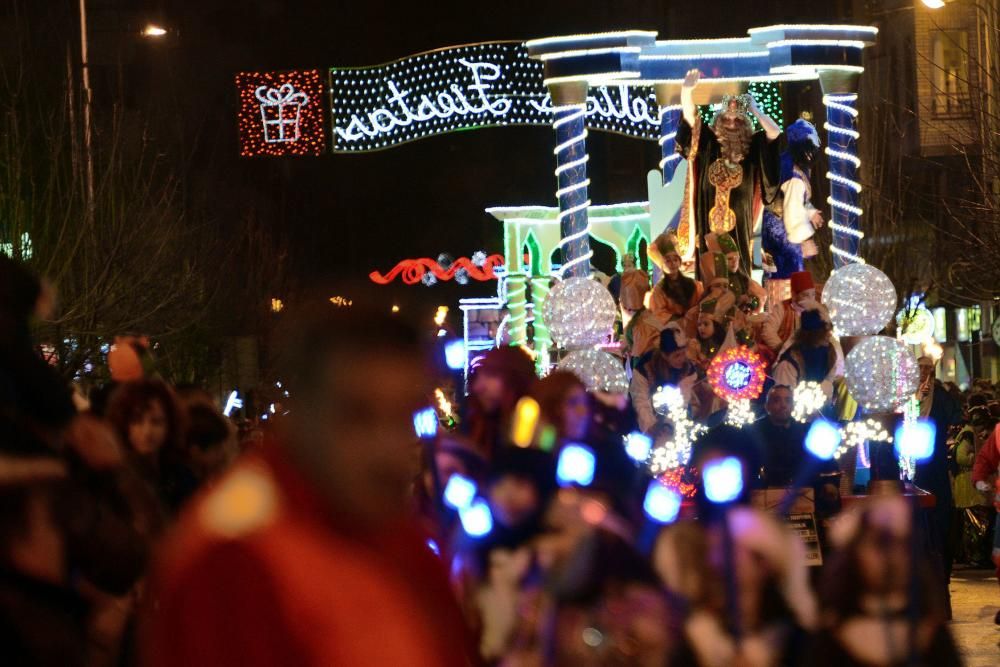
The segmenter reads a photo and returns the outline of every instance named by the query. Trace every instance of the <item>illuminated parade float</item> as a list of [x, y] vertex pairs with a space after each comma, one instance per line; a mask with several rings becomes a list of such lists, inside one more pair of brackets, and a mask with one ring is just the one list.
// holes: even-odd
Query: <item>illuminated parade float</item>
[[[657, 40], [657, 33], [639, 30], [549, 37], [525, 42], [491, 42], [445, 48], [377, 66], [239, 74], [241, 152], [245, 156], [349, 155], [384, 150], [447, 132], [519, 126], [551, 126], [553, 133], [547, 153], [554, 169], [553, 200], [492, 205], [484, 191], [484, 210], [502, 224], [503, 255], [404, 260], [386, 273], [372, 272], [372, 281], [434, 284], [436, 280], [497, 280], [496, 297], [461, 299], [464, 317], [464, 367], [467, 376], [476, 356], [499, 344], [519, 345], [532, 352], [541, 375], [554, 365], [575, 371], [591, 390], [620, 394], [628, 391], [630, 366], [609, 352], [619, 306], [604, 285], [591, 278], [592, 241], [612, 248], [616, 273], [626, 256], [666, 249], [680, 256], [683, 271], [713, 284], [726, 277], [749, 318], [762, 312], [765, 300], [788, 303], [789, 275], [802, 271], [803, 259], [817, 254], [811, 228], [824, 222], [809, 199], [808, 172], [780, 176], [767, 165], [777, 163], [779, 143], [814, 154], [825, 144], [834, 271], [821, 295], [837, 337], [843, 338], [846, 370], [839, 394], [818, 381], [794, 387], [805, 418], [836, 403], [845, 444], [860, 444], [875, 426], [863, 421], [866, 415], [903, 409], [916, 390], [915, 359], [904, 343], [877, 335], [897, 313], [896, 292], [886, 276], [863, 261], [858, 150], [858, 93], [863, 51], [876, 40], [877, 28], [849, 25], [779, 25], [750, 29], [744, 37], [703, 40]], [[659, 168], [646, 174], [646, 201], [593, 203], [589, 196], [587, 136], [590, 131], [610, 132], [659, 144]], [[710, 390], [706, 400], [729, 403], [728, 423], [740, 425], [761, 392], [767, 360], [740, 341], [703, 368]], [[819, 131], [803, 119], [784, 126], [779, 86], [789, 81], [819, 81], [825, 118]], [[654, 467], [665, 472], [687, 458], [677, 445], [689, 432], [653, 452]], [[729, 150], [727, 122], [734, 117], [747, 123], [740, 154]], [[761, 206], [762, 190], [784, 191], [784, 211]], [[660, 393], [652, 402], [661, 415], [674, 412], [679, 399]], [[762, 268], [770, 274], [768, 294], [759, 291]], [[719, 317], [709, 307], [703, 305], [701, 315]]]

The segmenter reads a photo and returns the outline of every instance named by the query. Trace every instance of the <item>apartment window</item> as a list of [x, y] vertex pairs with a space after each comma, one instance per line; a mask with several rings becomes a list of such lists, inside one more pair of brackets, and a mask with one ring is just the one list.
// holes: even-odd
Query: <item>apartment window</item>
[[970, 115], [969, 74], [969, 39], [967, 31], [955, 30], [932, 32], [932, 74], [931, 78], [933, 86], [932, 109], [935, 116], [952, 117]]

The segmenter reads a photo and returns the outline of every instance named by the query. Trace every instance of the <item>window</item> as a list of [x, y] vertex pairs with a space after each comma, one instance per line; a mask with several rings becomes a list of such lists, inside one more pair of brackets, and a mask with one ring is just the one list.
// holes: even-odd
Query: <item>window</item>
[[932, 67], [931, 78], [933, 86], [932, 103], [932, 110], [935, 116], [966, 116], [970, 114], [969, 77], [969, 47], [968, 32], [959, 30], [947, 30], [932, 33]]

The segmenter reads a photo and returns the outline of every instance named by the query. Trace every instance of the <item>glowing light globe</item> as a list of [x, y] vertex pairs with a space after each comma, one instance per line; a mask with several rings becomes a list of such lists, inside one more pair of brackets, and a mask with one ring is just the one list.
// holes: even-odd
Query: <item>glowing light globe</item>
[[621, 394], [628, 391], [628, 379], [623, 366], [619, 360], [610, 354], [599, 349], [589, 348], [570, 352], [558, 365], [558, 369], [572, 372], [583, 381], [589, 391], [597, 391], [615, 394]]
[[616, 316], [616, 308], [613, 297], [603, 285], [589, 278], [578, 277], [569, 279], [556, 283], [552, 288], [544, 304], [544, 319], [555, 342], [562, 347], [569, 349], [577, 349], [595, 345], [604, 342], [613, 329]]
[[863, 408], [871, 412], [893, 412], [910, 398], [918, 389], [919, 373], [917, 361], [904, 342], [884, 336], [873, 336], [863, 340], [854, 347], [846, 357], [846, 380], [850, 394]]
[[890, 322], [896, 311], [897, 298], [894, 286], [888, 277], [878, 269], [868, 264], [849, 264], [834, 271], [823, 289], [822, 300], [827, 307], [835, 329], [841, 335], [857, 336], [877, 334]]

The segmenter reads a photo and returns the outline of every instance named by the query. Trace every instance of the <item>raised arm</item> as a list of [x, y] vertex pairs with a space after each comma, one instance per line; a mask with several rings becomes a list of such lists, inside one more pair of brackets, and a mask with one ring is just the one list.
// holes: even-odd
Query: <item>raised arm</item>
[[[752, 94], [748, 94], [750, 101], [750, 110], [757, 119], [765, 133], [768, 141], [773, 141], [778, 138], [781, 132], [780, 128], [770, 117], [763, 113], [759, 107], [755, 98]], [[682, 103], [683, 101], [683, 88], [682, 90]]]
[[681, 100], [682, 112], [684, 120], [692, 127], [694, 126], [697, 118], [697, 108], [693, 99], [693, 90], [698, 85], [700, 78], [700, 73], [696, 68], [688, 71], [682, 84], [681, 93]]

